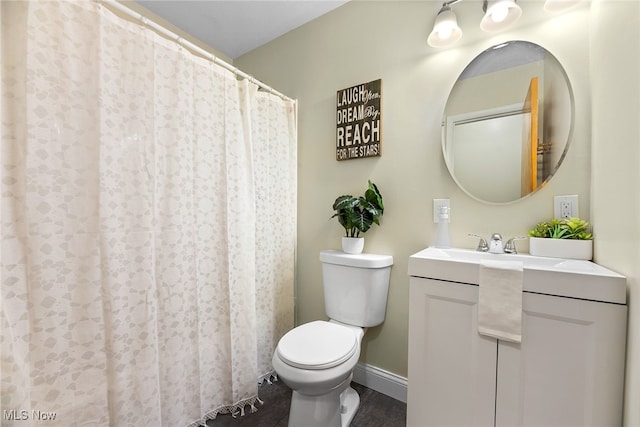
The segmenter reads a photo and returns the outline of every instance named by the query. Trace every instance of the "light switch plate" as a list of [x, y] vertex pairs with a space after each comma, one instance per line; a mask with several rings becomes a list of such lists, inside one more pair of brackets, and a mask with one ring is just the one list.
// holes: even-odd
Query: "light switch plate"
[[451, 221], [450, 200], [448, 199], [433, 199], [433, 221], [434, 223], [438, 223], [439, 218], [440, 210], [442, 206], [445, 206], [449, 208], [449, 222]]

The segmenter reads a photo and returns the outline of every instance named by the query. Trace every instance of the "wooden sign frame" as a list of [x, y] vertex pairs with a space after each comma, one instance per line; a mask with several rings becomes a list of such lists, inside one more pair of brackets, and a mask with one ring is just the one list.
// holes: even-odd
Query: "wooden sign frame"
[[381, 127], [382, 119], [381, 111], [382, 89], [382, 80], [378, 79], [370, 82], [361, 84], [337, 91], [336, 138], [336, 161], [370, 157], [381, 156], [382, 131]]

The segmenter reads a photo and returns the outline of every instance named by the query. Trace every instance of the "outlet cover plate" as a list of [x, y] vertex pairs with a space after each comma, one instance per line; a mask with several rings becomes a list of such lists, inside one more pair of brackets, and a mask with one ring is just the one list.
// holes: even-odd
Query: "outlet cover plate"
[[554, 218], [560, 219], [564, 218], [575, 217], [579, 217], [579, 204], [578, 195], [563, 195], [561, 196], [554, 196]]

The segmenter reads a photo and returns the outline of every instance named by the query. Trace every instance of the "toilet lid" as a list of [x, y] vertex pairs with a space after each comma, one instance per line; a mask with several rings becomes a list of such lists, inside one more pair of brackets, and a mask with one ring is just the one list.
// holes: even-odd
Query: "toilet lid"
[[352, 330], [336, 324], [324, 321], [314, 321], [299, 326], [290, 331], [282, 337], [278, 344], [277, 351], [280, 358], [286, 363], [292, 366], [305, 369], [325, 369], [333, 367], [342, 363], [348, 359], [355, 353], [358, 344], [356, 336]]

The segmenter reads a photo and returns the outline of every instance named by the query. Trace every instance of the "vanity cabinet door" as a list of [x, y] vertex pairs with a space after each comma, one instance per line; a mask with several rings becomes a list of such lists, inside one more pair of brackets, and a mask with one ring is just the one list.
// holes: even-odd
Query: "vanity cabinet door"
[[525, 293], [523, 299], [522, 344], [500, 341], [498, 349], [499, 361], [496, 396], [496, 426], [613, 426], [622, 424], [622, 413], [626, 326], [626, 306], [621, 305], [529, 293]]
[[477, 314], [478, 286], [411, 277], [410, 284], [409, 338], [408, 367], [407, 425], [411, 427], [426, 426], [494, 426], [495, 407], [497, 340], [479, 335], [477, 331]]

